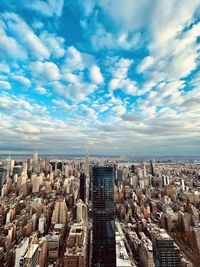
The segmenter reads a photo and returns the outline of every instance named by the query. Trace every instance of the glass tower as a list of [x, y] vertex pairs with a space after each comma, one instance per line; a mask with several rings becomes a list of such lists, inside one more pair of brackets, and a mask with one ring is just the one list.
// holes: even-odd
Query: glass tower
[[80, 198], [84, 203], [85, 201], [86, 187], [86, 178], [84, 173], [81, 173], [80, 176]]
[[180, 251], [174, 244], [173, 240], [171, 239], [157, 239], [156, 242], [154, 249], [155, 253], [155, 259], [156, 267], [163, 267], [167, 266], [168, 267], [180, 267], [181, 265]]
[[93, 223], [92, 234], [92, 267], [116, 267], [115, 228], [115, 216], [114, 193], [114, 182], [113, 167], [107, 166], [96, 166], [92, 168], [92, 207], [93, 205], [92, 214]]

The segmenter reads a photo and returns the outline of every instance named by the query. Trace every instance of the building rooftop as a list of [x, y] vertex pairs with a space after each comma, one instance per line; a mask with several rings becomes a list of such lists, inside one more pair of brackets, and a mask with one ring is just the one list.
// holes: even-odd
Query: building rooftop
[[39, 245], [38, 244], [34, 244], [32, 245], [31, 245], [24, 257], [25, 258], [32, 258], [32, 257], [38, 248]]
[[85, 224], [80, 223], [77, 223], [73, 224], [70, 230], [70, 231], [67, 242], [67, 246], [65, 254], [65, 256], [69, 256], [74, 255], [84, 256], [86, 252], [87, 242], [87, 228]]
[[129, 255], [128, 257], [127, 249], [126, 251], [124, 240], [125, 238], [121, 229], [121, 227], [119, 223], [116, 223], [116, 257], [116, 267], [131, 267], [135, 266], [131, 261]]

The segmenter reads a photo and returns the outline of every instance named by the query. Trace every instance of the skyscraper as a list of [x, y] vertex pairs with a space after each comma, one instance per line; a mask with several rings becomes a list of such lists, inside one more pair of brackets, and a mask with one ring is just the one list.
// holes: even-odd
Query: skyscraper
[[85, 175], [88, 176], [89, 176], [89, 155], [87, 151], [85, 158]]
[[152, 176], [155, 176], [154, 164], [152, 160], [150, 162], [150, 171]]
[[86, 188], [86, 178], [84, 173], [81, 173], [80, 176], [80, 199], [84, 202], [85, 202]]
[[115, 217], [114, 194], [114, 182], [113, 167], [107, 166], [96, 166], [92, 168], [92, 203], [93, 207], [92, 216], [93, 220], [92, 241], [92, 267], [116, 267], [116, 255], [115, 232]]
[[86, 194], [85, 198], [86, 202], [90, 199], [90, 166], [89, 155], [87, 151], [85, 158], [84, 166], [85, 168], [85, 182], [86, 190]]
[[154, 256], [156, 267], [166, 267], [164, 266], [171, 267], [176, 267], [181, 266], [180, 250], [176, 247], [172, 238], [168, 235], [164, 229], [159, 229], [155, 234], [154, 232], [153, 238], [154, 252]]
[[6, 182], [7, 170], [6, 168], [1, 167], [0, 170], [0, 188], [2, 188], [3, 184]]
[[33, 158], [34, 162], [36, 162], [37, 164], [38, 160], [38, 151], [36, 147], [33, 154]]
[[67, 213], [68, 209], [64, 198], [60, 198], [62, 199], [58, 199], [55, 203], [55, 204], [51, 220], [52, 224], [57, 224], [57, 223], [61, 224], [65, 224], [67, 221]]

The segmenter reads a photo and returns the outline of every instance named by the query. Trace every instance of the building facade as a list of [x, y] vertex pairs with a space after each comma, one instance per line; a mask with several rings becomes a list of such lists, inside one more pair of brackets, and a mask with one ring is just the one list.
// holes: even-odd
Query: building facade
[[92, 168], [92, 204], [93, 208], [92, 215], [93, 222], [92, 233], [92, 267], [116, 267], [116, 253], [115, 230], [115, 216], [114, 193], [114, 182], [113, 167], [107, 166], [98, 166]]

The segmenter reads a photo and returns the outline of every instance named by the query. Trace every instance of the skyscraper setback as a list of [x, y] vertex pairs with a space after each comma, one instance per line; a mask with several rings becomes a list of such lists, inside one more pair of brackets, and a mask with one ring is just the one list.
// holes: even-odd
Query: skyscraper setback
[[115, 217], [114, 194], [114, 182], [113, 167], [107, 166], [96, 166], [92, 168], [92, 204], [93, 208], [92, 217], [93, 221], [92, 244], [92, 267], [115, 267], [116, 265], [115, 230]]

